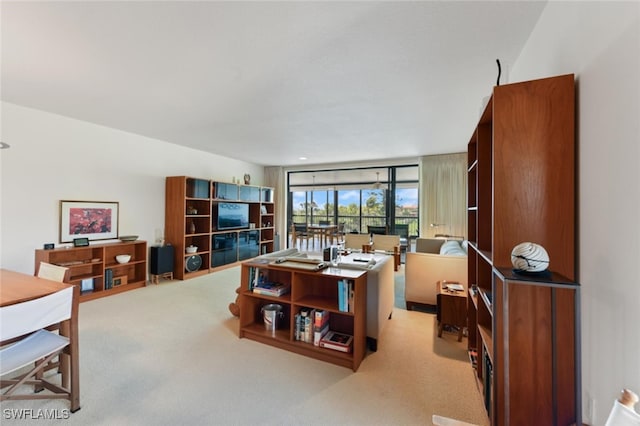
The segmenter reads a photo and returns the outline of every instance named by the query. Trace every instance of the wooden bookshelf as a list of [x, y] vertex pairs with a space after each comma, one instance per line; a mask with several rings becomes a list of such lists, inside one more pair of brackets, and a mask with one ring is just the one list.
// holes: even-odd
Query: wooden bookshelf
[[[70, 268], [70, 277], [67, 282], [78, 286], [82, 289], [83, 280], [91, 285], [91, 289], [81, 291], [80, 298], [81, 302], [111, 295], [145, 286], [147, 275], [147, 241], [130, 241], [99, 244], [95, 244], [85, 247], [60, 248], [49, 250], [39, 249], [35, 250], [35, 273], [37, 273], [40, 262], [50, 263]], [[125, 254], [131, 255], [130, 261], [124, 264], [117, 263], [114, 256]], [[120, 279], [119, 284], [113, 285], [106, 279], [109, 275]]]
[[[496, 86], [468, 144], [468, 228], [469, 242], [468, 283], [472, 296], [468, 301], [469, 349], [479, 353], [476, 373], [485, 395], [485, 401], [492, 425], [579, 424], [581, 415], [579, 374], [574, 366], [579, 365], [579, 316], [575, 315], [578, 293], [575, 278], [575, 92], [573, 74], [518, 83]], [[509, 274], [512, 248], [521, 242], [532, 242], [542, 245], [550, 256], [552, 270], [562, 278], [539, 277], [531, 281]], [[560, 349], [557, 337], [559, 333], [565, 339]], [[526, 388], [534, 382], [536, 389]], [[543, 312], [553, 313], [548, 319]], [[522, 356], [531, 353], [537, 356]]]
[[[316, 359], [357, 370], [366, 353], [366, 271], [340, 269], [331, 267], [318, 271], [313, 271], [280, 265], [275, 263], [260, 263], [250, 260], [242, 263], [241, 276], [239, 337], [249, 339]], [[296, 339], [295, 332], [295, 315], [303, 308], [328, 310], [330, 314], [330, 329], [353, 336], [352, 348], [350, 354], [313, 345]], [[253, 276], [261, 271], [268, 280], [290, 285], [291, 289], [290, 293], [277, 297], [262, 295], [252, 292]], [[275, 333], [266, 329], [263, 319], [262, 309], [264, 305], [276, 303], [282, 306], [283, 317]], [[339, 309], [338, 296], [338, 280], [349, 280], [353, 287], [352, 309], [348, 312], [344, 312]]]

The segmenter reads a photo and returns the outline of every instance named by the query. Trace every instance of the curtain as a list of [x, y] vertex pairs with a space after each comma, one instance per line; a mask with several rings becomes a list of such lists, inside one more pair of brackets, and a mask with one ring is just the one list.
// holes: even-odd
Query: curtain
[[458, 153], [420, 157], [420, 221], [421, 227], [419, 236], [433, 238], [437, 234], [442, 234], [467, 238], [467, 153]]
[[264, 181], [266, 186], [274, 188], [275, 232], [275, 237], [274, 250], [286, 248], [283, 238], [287, 238], [286, 225], [286, 194], [285, 175], [283, 167], [273, 166], [273, 167], [264, 167]]

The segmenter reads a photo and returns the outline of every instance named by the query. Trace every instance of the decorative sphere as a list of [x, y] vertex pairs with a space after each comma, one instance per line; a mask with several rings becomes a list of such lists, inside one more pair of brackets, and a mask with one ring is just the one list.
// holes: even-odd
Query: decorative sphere
[[541, 245], [530, 242], [523, 242], [514, 247], [511, 254], [511, 260], [513, 265], [516, 270], [527, 272], [544, 272], [549, 266], [550, 259], [547, 252]]

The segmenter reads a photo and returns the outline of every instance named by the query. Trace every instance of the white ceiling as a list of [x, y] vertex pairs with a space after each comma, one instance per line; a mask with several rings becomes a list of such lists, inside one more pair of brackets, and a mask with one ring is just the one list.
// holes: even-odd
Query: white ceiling
[[263, 165], [296, 165], [377, 160], [464, 151], [478, 117], [483, 97], [488, 96], [497, 79], [496, 58], [503, 64], [502, 84], [508, 81], [508, 67], [513, 64], [542, 12], [546, 2], [497, 1], [355, 2], [214, 2], [210, 1], [70, 2], [1, 2], [1, 100]]

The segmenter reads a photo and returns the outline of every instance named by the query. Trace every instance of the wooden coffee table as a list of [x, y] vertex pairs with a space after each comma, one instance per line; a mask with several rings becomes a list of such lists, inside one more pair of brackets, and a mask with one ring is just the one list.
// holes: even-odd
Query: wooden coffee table
[[437, 299], [437, 310], [438, 332], [438, 337], [442, 337], [443, 328], [444, 324], [458, 327], [458, 341], [462, 341], [463, 329], [467, 324], [467, 297], [465, 291], [453, 291], [448, 289], [447, 285], [452, 284], [459, 284], [454, 282], [440, 281], [437, 284], [438, 288]]

